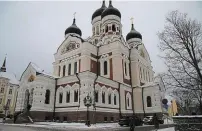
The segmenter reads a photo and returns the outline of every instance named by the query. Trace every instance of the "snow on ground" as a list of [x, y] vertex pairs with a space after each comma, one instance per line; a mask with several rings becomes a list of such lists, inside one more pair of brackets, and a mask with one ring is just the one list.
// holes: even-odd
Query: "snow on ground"
[[173, 120], [168, 119], [164, 119], [164, 124], [173, 124]]
[[56, 129], [68, 129], [66, 128], [71, 129], [71, 128], [74, 129], [79, 129], [77, 128], [82, 129], [80, 128], [84, 129], [86, 128], [90, 129], [88, 128], [94, 129], [94, 128], [98, 129], [111, 128], [116, 128], [121, 127], [117, 124], [119, 123], [105, 123], [93, 124], [89, 127], [86, 126], [85, 123], [63, 123], [47, 122], [37, 122], [33, 124], [7, 124], [10, 125], [16, 125], [20, 126], [33, 127], [37, 127]]
[[173, 126], [172, 128], [168, 128], [157, 130], [160, 131], [175, 131]]

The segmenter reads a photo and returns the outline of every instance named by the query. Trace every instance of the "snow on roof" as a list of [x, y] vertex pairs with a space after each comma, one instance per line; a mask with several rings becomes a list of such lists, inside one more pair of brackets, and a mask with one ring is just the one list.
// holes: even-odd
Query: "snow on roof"
[[0, 72], [0, 77], [6, 78], [9, 79], [9, 83], [18, 85], [19, 83], [19, 82], [14, 74], [6, 72]]
[[54, 76], [48, 73], [44, 72], [44, 70], [43, 70], [38, 66], [34, 63], [32, 62], [30, 62], [31, 66], [36, 70], [36, 72], [49, 76], [56, 78], [56, 76]]

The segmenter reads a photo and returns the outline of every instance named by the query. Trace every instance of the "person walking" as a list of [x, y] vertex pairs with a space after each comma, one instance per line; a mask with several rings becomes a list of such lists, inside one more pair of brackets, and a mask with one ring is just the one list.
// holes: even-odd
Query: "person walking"
[[130, 120], [130, 131], [134, 131], [135, 126], [135, 122], [134, 117], [131, 117]]
[[157, 131], [159, 128], [159, 121], [157, 116], [156, 113], [153, 115], [153, 122], [155, 129], [155, 131]]

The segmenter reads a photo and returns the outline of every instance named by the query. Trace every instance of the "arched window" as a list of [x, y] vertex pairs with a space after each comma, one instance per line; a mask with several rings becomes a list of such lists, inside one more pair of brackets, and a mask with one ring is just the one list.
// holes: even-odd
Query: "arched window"
[[127, 77], [127, 65], [125, 61], [125, 74]]
[[112, 31], [114, 31], [115, 33], [116, 29], [116, 28], [114, 24], [112, 26]]
[[77, 72], [77, 62], [75, 62], [74, 65], [74, 74], [78, 73]]
[[50, 102], [50, 90], [46, 90], [45, 99], [45, 104], [49, 104]]
[[130, 105], [130, 101], [128, 97], [127, 99], [127, 105], [129, 108]]
[[105, 103], [105, 92], [102, 92], [102, 103]]
[[68, 67], [68, 75], [71, 75], [71, 62]]
[[114, 94], [114, 105], [116, 105], [116, 94]]
[[147, 96], [147, 107], [152, 107], [152, 103], [151, 98], [150, 96]]
[[99, 35], [99, 26], [96, 26], [96, 35]]
[[95, 35], [95, 27], [93, 27], [93, 35]]
[[105, 33], [109, 32], [108, 31], [108, 26], [106, 26], [105, 29]]
[[66, 68], [65, 64], [63, 67], [63, 78], [65, 76]]
[[108, 97], [108, 104], [111, 104], [111, 94], [109, 94]]
[[142, 70], [140, 66], [140, 77], [142, 80]]
[[98, 102], [98, 91], [95, 91], [95, 102]]
[[59, 96], [59, 103], [62, 103], [63, 95], [63, 93], [60, 93]]
[[104, 75], [107, 75], [107, 69], [108, 71], [107, 66], [107, 61], [104, 61]]
[[96, 40], [95, 38], [95, 44], [99, 43], [98, 42], [97, 38]]
[[100, 25], [100, 33], [101, 31], [101, 23]]
[[60, 76], [60, 65], [58, 68], [58, 76]]
[[69, 103], [70, 101], [70, 92], [68, 90], [66, 93], [66, 103]]
[[74, 102], [78, 102], [78, 90], [75, 90], [74, 93]]

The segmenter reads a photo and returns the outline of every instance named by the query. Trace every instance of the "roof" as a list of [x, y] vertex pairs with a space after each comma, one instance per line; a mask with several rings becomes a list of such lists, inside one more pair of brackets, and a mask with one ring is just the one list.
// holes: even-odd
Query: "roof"
[[140, 87], [147, 87], [152, 86], [156, 86], [157, 84], [153, 82], [149, 82]]
[[38, 66], [34, 63], [32, 62], [30, 62], [30, 65], [35, 69], [38, 74], [41, 74], [52, 77], [57, 78], [57, 77], [45, 72], [43, 71], [45, 70], [43, 70]]
[[18, 85], [19, 83], [19, 82], [14, 74], [6, 72], [0, 72], [0, 77], [6, 78], [9, 79], [9, 83]]

